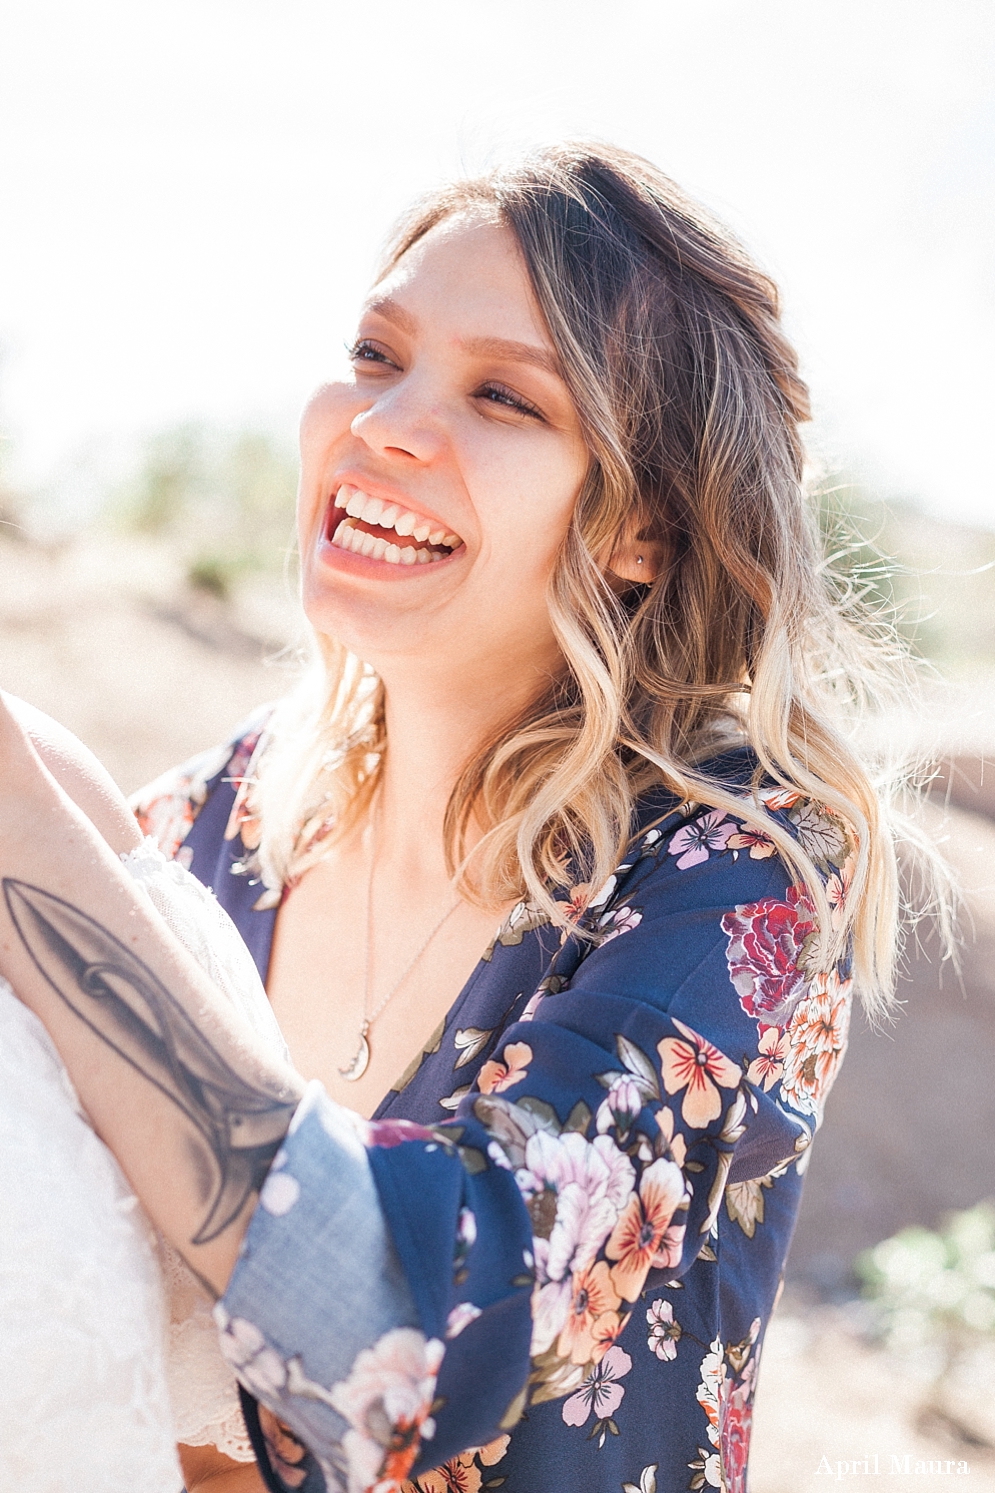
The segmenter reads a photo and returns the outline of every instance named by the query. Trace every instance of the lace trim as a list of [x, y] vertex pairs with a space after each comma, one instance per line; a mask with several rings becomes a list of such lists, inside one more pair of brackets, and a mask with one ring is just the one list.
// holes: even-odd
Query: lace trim
[[169, 1243], [159, 1237], [159, 1257], [166, 1290], [170, 1318], [166, 1343], [166, 1377], [173, 1411], [175, 1435], [179, 1443], [194, 1446], [213, 1445], [234, 1460], [246, 1462], [254, 1458], [241, 1410], [236, 1381], [230, 1368], [221, 1355], [210, 1305], [194, 1275]]

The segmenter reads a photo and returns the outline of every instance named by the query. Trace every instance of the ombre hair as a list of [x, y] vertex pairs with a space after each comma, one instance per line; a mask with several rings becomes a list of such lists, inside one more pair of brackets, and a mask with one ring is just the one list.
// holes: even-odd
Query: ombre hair
[[[809, 418], [808, 393], [780, 322], [778, 290], [731, 235], [650, 163], [618, 148], [567, 144], [544, 149], [477, 179], [457, 182], [418, 202], [396, 229], [381, 270], [384, 274], [435, 225], [461, 214], [499, 222], [514, 234], [586, 438], [591, 463], [549, 585], [548, 610], [566, 664], [561, 678], [466, 763], [446, 809], [447, 857], [461, 895], [484, 907], [523, 898], [562, 927], [571, 921], [561, 889], [579, 880], [597, 891], [624, 858], [634, 829], [636, 799], [655, 786], [762, 826], [817, 910], [822, 968], [850, 952], [856, 985], [869, 1009], [883, 1009], [891, 995], [899, 943], [900, 903], [891, 802], [896, 781], [856, 750], [854, 733], [861, 714], [909, 687], [908, 668], [886, 625], [865, 626], [827, 573], [814, 512], [803, 483], [804, 453], [798, 427]], [[269, 885], [292, 883], [369, 809], [386, 745], [382, 687], [371, 670], [330, 637], [318, 636], [314, 667], [276, 711], [251, 787], [251, 802], [261, 821], [260, 863]], [[818, 868], [794, 836], [764, 810], [761, 783], [797, 791], [842, 817], [853, 848], [849, 894], [833, 916]], [[632, 535], [660, 542], [665, 557], [653, 584], [618, 586], [605, 564], [616, 545]], [[749, 744], [758, 765], [751, 792], [710, 774], [708, 761], [735, 743]], [[484, 835], [467, 855], [471, 825]]]

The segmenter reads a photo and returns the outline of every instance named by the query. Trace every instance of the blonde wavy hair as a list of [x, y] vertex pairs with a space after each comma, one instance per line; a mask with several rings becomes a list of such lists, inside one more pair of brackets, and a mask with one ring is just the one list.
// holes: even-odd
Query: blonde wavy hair
[[[817, 910], [822, 969], [851, 951], [856, 985], [869, 1009], [882, 1009], [892, 995], [901, 905], [890, 800], [896, 779], [858, 754], [852, 732], [862, 711], [908, 689], [908, 669], [887, 627], [863, 627], [852, 602], [827, 576], [816, 519], [804, 489], [800, 424], [809, 418], [808, 393], [780, 322], [778, 290], [731, 234], [646, 160], [613, 147], [563, 144], [477, 178], [452, 184], [416, 204], [395, 230], [382, 269], [385, 274], [431, 228], [454, 215], [483, 216], [507, 226], [515, 236], [587, 439], [591, 462], [548, 591], [549, 614], [566, 664], [561, 678], [465, 765], [447, 806], [444, 831], [450, 867], [462, 896], [490, 907], [522, 896], [563, 926], [569, 910], [556, 893], [578, 879], [598, 889], [626, 855], [638, 796], [655, 786], [762, 826]], [[314, 666], [275, 714], [251, 788], [251, 804], [262, 821], [261, 862], [268, 883], [292, 883], [369, 809], [385, 748], [382, 688], [372, 671], [331, 638], [317, 636]], [[849, 895], [834, 924], [821, 875], [798, 841], [763, 809], [761, 780], [799, 791], [844, 819], [855, 849]], [[666, 557], [653, 584], [619, 588], [604, 564], [623, 534], [661, 541]], [[709, 773], [709, 759], [736, 741], [749, 743], [758, 764], [752, 794]], [[473, 824], [484, 837], [466, 854]]]

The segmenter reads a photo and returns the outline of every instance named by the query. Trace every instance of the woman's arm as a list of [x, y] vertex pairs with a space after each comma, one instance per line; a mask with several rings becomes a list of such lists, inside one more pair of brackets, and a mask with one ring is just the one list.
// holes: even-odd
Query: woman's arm
[[65, 793], [82, 811], [115, 852], [126, 852], [141, 843], [141, 834], [123, 797], [110, 775], [94, 755], [69, 731], [53, 719], [22, 700], [0, 691], [0, 699], [7, 707], [30, 741], [41, 761]]
[[[97, 1132], [115, 1153], [150, 1215], [205, 1283], [219, 1293], [227, 1282], [263, 1179], [282, 1141], [303, 1088], [299, 1078], [265, 1051], [133, 887], [113, 851], [136, 843], [112, 791], [100, 790], [87, 804], [111, 842], [108, 846], [42, 762], [13, 713], [0, 701], [0, 971], [50, 1031]], [[58, 768], [59, 744], [49, 741], [50, 760]], [[62, 766], [70, 779], [75, 765], [62, 754]], [[89, 789], [76, 778], [75, 786], [83, 798]]]

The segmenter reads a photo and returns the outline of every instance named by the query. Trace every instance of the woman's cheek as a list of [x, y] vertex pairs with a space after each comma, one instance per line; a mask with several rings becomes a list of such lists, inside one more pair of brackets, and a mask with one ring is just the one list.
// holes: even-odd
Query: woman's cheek
[[354, 384], [348, 383], [331, 383], [322, 386], [313, 394], [305, 406], [300, 420], [299, 435], [302, 464], [306, 465], [311, 460], [319, 459], [335, 447], [341, 440], [349, 435], [353, 419], [370, 401], [362, 399]]

